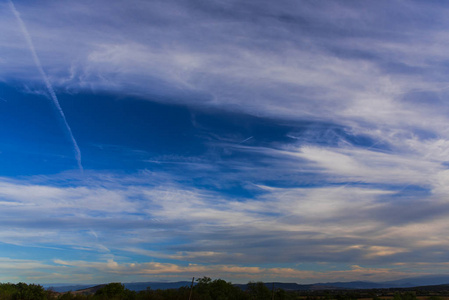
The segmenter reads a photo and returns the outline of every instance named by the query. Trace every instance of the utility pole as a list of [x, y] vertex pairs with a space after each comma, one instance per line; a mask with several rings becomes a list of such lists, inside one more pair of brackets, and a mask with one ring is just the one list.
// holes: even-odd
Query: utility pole
[[189, 300], [191, 300], [193, 290], [194, 278], [193, 276], [192, 280], [190, 293], [189, 298]]
[[272, 300], [276, 299], [275, 298], [274, 285], [274, 281], [272, 284]]

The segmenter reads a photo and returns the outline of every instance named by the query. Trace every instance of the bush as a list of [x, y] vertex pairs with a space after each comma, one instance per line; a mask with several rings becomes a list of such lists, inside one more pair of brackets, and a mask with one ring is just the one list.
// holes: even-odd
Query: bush
[[94, 295], [94, 299], [109, 300], [132, 300], [136, 298], [136, 293], [127, 289], [125, 289], [124, 285], [120, 283], [109, 283], [97, 291]]

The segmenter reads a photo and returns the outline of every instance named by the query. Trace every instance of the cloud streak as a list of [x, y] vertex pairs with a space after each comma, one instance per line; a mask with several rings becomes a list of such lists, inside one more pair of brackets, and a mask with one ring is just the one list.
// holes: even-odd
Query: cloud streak
[[[252, 199], [226, 198], [215, 192], [189, 188], [170, 182], [161, 181], [153, 186], [141, 186], [138, 178], [118, 178], [107, 183], [99, 179], [109, 175], [91, 177], [84, 187], [60, 187], [1, 179], [0, 194], [2, 198], [0, 242], [19, 247], [43, 247], [53, 245], [62, 250], [54, 250], [53, 257], [62, 257], [62, 251], [73, 253], [78, 249], [93, 260], [80, 267], [96, 268], [96, 262], [106, 259], [117, 260], [121, 266], [98, 263], [97, 274], [161, 276], [172, 275], [180, 276], [200, 272], [219, 274], [222, 265], [233, 265], [233, 271], [228, 274], [248, 281], [248, 276], [271, 278], [286, 278], [282, 273], [274, 273], [263, 265], [275, 261], [282, 269], [286, 265], [325, 263], [338, 266], [360, 265], [364, 268], [379, 268], [387, 263], [402, 263], [401, 267], [420, 273], [422, 269], [413, 270], [415, 261], [429, 262], [444, 260], [447, 225], [445, 221], [449, 213], [449, 205], [433, 201], [423, 201], [419, 196], [399, 202], [385, 202], [396, 192], [364, 187], [351, 187], [282, 188], [259, 186], [265, 192]], [[356, 274], [343, 272], [315, 273], [315, 267], [308, 267], [304, 274], [293, 267], [291, 276], [319, 278], [357, 279]], [[394, 266], [390, 273], [380, 272], [375, 276], [383, 280], [404, 274]], [[254, 273], [243, 271], [255, 265], [261, 271]], [[198, 269], [181, 267], [187, 264], [204, 265]], [[155, 264], [145, 264], [150, 257]], [[76, 266], [77, 262], [65, 264]]]
[[81, 152], [79, 148], [78, 144], [67, 121], [64, 113], [61, 107], [58, 99], [52, 85], [43, 69], [42, 65], [38, 56], [35, 49], [33, 42], [24, 22], [23, 21], [12, 0], [9, 0], [9, 5], [12, 12], [16, 18], [33, 58], [33, 60], [46, 86], [55, 107], [61, 119], [66, 132], [72, 144], [75, 157], [79, 170], [83, 170], [81, 158]]

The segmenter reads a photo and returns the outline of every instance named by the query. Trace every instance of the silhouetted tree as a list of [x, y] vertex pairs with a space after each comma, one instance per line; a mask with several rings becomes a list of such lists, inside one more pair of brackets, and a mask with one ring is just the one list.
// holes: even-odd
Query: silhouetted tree
[[130, 289], [125, 289], [124, 285], [120, 283], [109, 283], [97, 291], [94, 295], [94, 299], [109, 300], [115, 299], [120, 300], [131, 300], [135, 299], [136, 293], [133, 291], [128, 290]]
[[248, 285], [248, 291], [250, 298], [250, 299], [259, 300], [271, 300], [271, 291], [266, 286], [263, 282], [259, 282], [253, 283], [255, 282], [249, 282]]
[[13, 296], [12, 298], [15, 300], [46, 300], [46, 292], [42, 286], [34, 284], [27, 285], [27, 284], [21, 282], [21, 283], [16, 284], [16, 291]]
[[246, 299], [245, 294], [240, 288], [236, 287], [230, 282], [220, 279], [213, 280], [208, 277], [204, 277], [197, 280], [197, 284], [194, 290], [196, 294], [193, 299], [210, 300], [235, 300]]

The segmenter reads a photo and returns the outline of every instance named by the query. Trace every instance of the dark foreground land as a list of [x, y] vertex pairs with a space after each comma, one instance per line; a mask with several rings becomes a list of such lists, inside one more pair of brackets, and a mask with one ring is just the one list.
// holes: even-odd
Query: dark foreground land
[[61, 293], [46, 289], [39, 285], [20, 283], [16, 284], [6, 283], [0, 283], [0, 300], [47, 300], [51, 299], [70, 300], [144, 300], [217, 300], [291, 300], [295, 299], [308, 300], [348, 299], [399, 300], [449, 300], [449, 284], [445, 285], [426, 286], [409, 288], [356, 289], [292, 290], [288, 290], [277, 287], [273, 284], [265, 284], [261, 282], [251, 282], [246, 285], [235, 285], [220, 279], [212, 280], [206, 276], [198, 280], [193, 287], [187, 286], [174, 289], [161, 289], [153, 290], [149, 288], [139, 291], [132, 291], [120, 283], [113, 283], [91, 287], [86, 289]]

